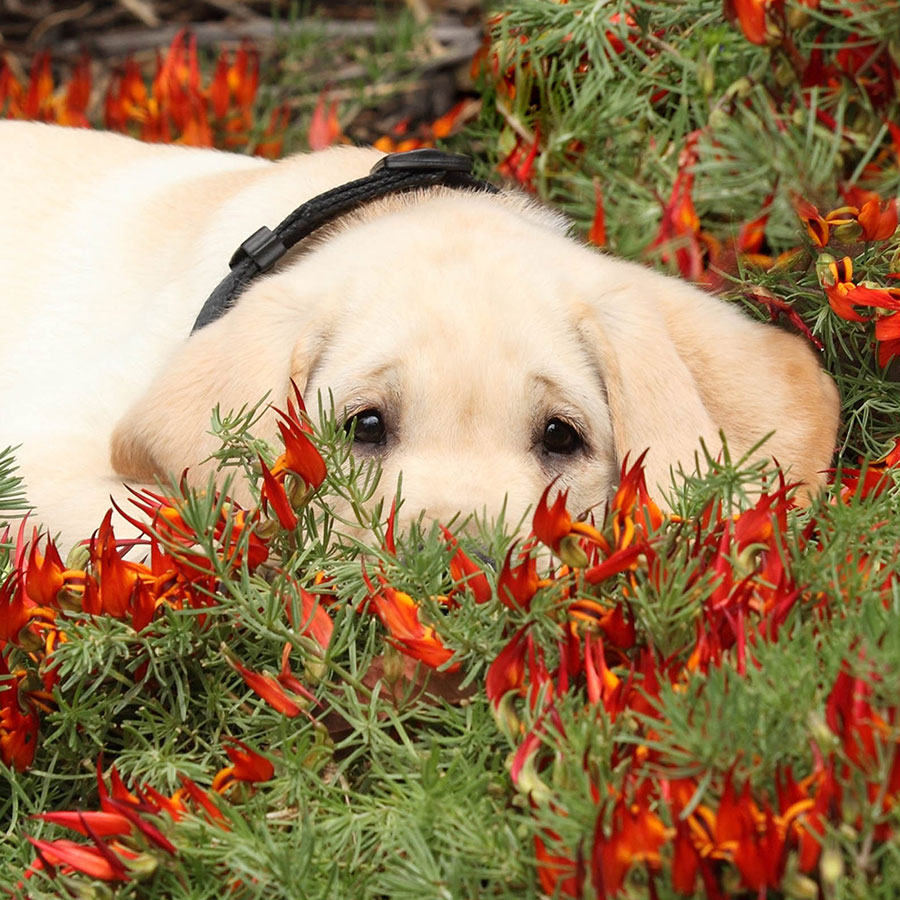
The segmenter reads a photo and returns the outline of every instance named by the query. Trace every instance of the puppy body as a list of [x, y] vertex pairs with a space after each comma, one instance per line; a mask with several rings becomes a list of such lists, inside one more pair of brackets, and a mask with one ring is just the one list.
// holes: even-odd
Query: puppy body
[[[565, 237], [565, 223], [514, 195], [493, 196], [441, 189], [383, 200], [342, 224], [310, 250], [295, 254], [249, 288], [226, 316], [189, 338], [191, 325], [205, 298], [226, 273], [230, 252], [263, 223], [272, 227], [305, 199], [366, 174], [380, 153], [344, 147], [273, 163], [211, 151], [144, 145], [119, 136], [23, 123], [0, 123], [0, 152], [10, 168], [0, 221], [0, 298], [8, 331], [0, 359], [0, 445], [16, 444], [31, 499], [45, 523], [69, 542], [89, 535], [123, 482], [143, 483], [190, 466], [195, 479], [206, 480], [202, 462], [215, 445], [207, 432], [211, 407], [237, 408], [266, 394], [280, 406], [294, 379], [314, 409], [317, 393], [332, 394], [339, 415], [378, 409], [385, 426], [384, 444], [359, 446], [384, 462], [383, 489], [389, 494], [402, 470], [407, 513], [446, 519], [458, 510], [497, 513], [507, 498], [512, 519], [534, 503], [551, 477], [570, 490], [570, 508], [583, 511], [609, 499], [621, 458], [648, 448], [648, 480], [667, 485], [669, 466], [691, 463], [701, 437], [714, 449], [722, 428], [734, 454], [775, 430], [764, 450], [811, 487], [829, 462], [837, 428], [837, 392], [801, 339], [750, 321], [739, 312], [689, 285], [589, 250]], [[551, 419], [573, 426], [583, 441], [573, 452], [551, 452], [543, 439]], [[263, 426], [266, 437], [275, 434], [271, 416]]]

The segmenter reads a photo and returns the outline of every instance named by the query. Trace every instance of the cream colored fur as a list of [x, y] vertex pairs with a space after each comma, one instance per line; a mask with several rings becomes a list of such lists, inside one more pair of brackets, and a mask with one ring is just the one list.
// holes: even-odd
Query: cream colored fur
[[[113, 497], [124, 503], [122, 482], [145, 483], [188, 467], [194, 480], [205, 481], [204, 460], [216, 444], [208, 432], [211, 407], [236, 408], [267, 393], [281, 406], [293, 377], [314, 410], [318, 392], [332, 392], [339, 413], [379, 408], [388, 424], [388, 441], [379, 452], [388, 495], [402, 470], [407, 512], [446, 520], [459, 510], [496, 514], [507, 497], [513, 519], [534, 503], [552, 477], [571, 489], [570, 508], [578, 512], [603, 504], [613, 491], [621, 458], [648, 448], [649, 482], [668, 485], [670, 466], [691, 466], [700, 437], [715, 449], [721, 428], [735, 456], [773, 430], [764, 450], [809, 486], [819, 485], [836, 440], [837, 391], [802, 339], [753, 322], [735, 309], [686, 284], [596, 252], [566, 237], [564, 222], [515, 195], [491, 196], [441, 190], [384, 203], [254, 283], [227, 316], [189, 338], [192, 323], [205, 298], [225, 274], [232, 250], [263, 223], [272, 227], [306, 198], [367, 173], [379, 154], [372, 150], [341, 148], [273, 163], [211, 151], [144, 145], [116, 135], [5, 121], [0, 126], [4, 179], [0, 220], [0, 301], [4, 330], [0, 360], [0, 446], [20, 443], [19, 460], [39, 519], [69, 542], [89, 536]], [[554, 416], [578, 425], [586, 449], [570, 456], [547, 456], [540, 443], [545, 423]], [[275, 434], [272, 415], [263, 430]]]

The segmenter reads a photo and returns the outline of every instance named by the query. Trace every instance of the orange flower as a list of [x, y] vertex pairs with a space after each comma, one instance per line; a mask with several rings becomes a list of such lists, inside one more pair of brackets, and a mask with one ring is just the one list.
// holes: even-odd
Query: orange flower
[[223, 738], [227, 743], [224, 747], [226, 753], [232, 761], [232, 765], [221, 769], [214, 778], [210, 789], [221, 794], [238, 781], [249, 783], [262, 782], [270, 780], [274, 773], [274, 767], [271, 761], [262, 756], [244, 743], [232, 737], [227, 736]]
[[878, 362], [884, 368], [894, 356], [900, 356], [900, 313], [878, 317], [876, 321], [874, 332], [878, 347]]
[[[636, 525], [640, 525], [643, 531], [648, 532], [658, 529], [664, 521], [663, 513], [651, 498], [647, 488], [643, 463], [647, 452], [646, 449], [629, 469], [627, 453], [622, 463], [619, 486], [610, 507], [614, 513], [613, 530], [616, 548], [621, 549], [631, 544], [635, 534]], [[638, 516], [640, 521], [636, 523]]]
[[327, 473], [324, 461], [309, 437], [312, 432], [305, 418], [306, 409], [298, 388], [293, 384], [294, 393], [297, 403], [296, 409], [289, 398], [286, 412], [275, 410], [283, 419], [277, 423], [283, 439], [285, 449], [272, 467], [271, 474], [277, 478], [289, 472], [299, 476], [311, 491], [317, 490], [325, 479]]
[[264, 512], [268, 513], [270, 505], [283, 529], [290, 531], [294, 531], [299, 523], [299, 519], [292, 507], [284, 486], [284, 480], [276, 478], [268, 468], [261, 456], [258, 456], [263, 485], [260, 491], [260, 503]]
[[[465, 554], [452, 534], [443, 525], [441, 529], [448, 547], [455, 551], [449, 562], [450, 573], [457, 585], [461, 585], [467, 590], [471, 592], [476, 603], [484, 603], [491, 599], [492, 595], [491, 587], [483, 570]], [[458, 589], [455, 585], [453, 591]]]
[[74, 810], [43, 813], [35, 815], [35, 819], [64, 827], [89, 837], [89, 830], [102, 837], [125, 835], [131, 834], [132, 828], [130, 820], [120, 813], [109, 811], [89, 811]]
[[[269, 704], [275, 710], [290, 718], [296, 717], [304, 710], [288, 693], [277, 678], [252, 671], [244, 666], [236, 659], [229, 657], [228, 662], [242, 677], [249, 688]], [[293, 692], [312, 702], [316, 702], [313, 694], [294, 679], [292, 686]]]
[[326, 106], [328, 90], [326, 89], [321, 92], [312, 116], [307, 136], [310, 149], [315, 151], [324, 149], [332, 145], [342, 137], [342, 132], [337, 114], [337, 102], [333, 101], [326, 110]]
[[[892, 310], [900, 310], [900, 288], [882, 287], [866, 284], [856, 285], [853, 280], [853, 263], [849, 256], [838, 261], [828, 254], [821, 254], [816, 265], [819, 280], [828, 298], [832, 310], [840, 317], [850, 321], [864, 322], [869, 320], [852, 309], [854, 304]], [[879, 333], [888, 343], [888, 347], [882, 354], [885, 359], [893, 355], [893, 324], [882, 327]]]
[[520, 554], [520, 562], [515, 568], [511, 564], [512, 556], [515, 549], [515, 544], [509, 548], [497, 582], [497, 594], [502, 603], [510, 609], [522, 608], [527, 610], [530, 606], [531, 601], [539, 586], [535, 559], [529, 554], [527, 546]]
[[[391, 642], [403, 653], [421, 661], [431, 668], [441, 668], [453, 657], [453, 651], [446, 647], [433, 627], [423, 625], [419, 617], [420, 606], [407, 594], [392, 588], [381, 575], [382, 591], [376, 591], [366, 575], [363, 575], [371, 592], [369, 602], [390, 634]], [[444, 668], [448, 673], [459, 670], [459, 662]]]
[[[43, 866], [62, 866], [65, 872], [79, 872], [99, 880], [111, 882], [118, 881], [124, 882], [131, 880], [131, 874], [119, 855], [114, 852], [98, 838], [94, 847], [85, 846], [66, 839], [48, 841], [26, 836], [28, 841], [35, 847]], [[122, 855], [134, 859], [138, 855], [130, 851], [123, 851]]]
[[559, 493], [552, 507], [548, 507], [547, 498], [555, 483], [556, 478], [545, 489], [535, 510], [532, 527], [532, 532], [537, 539], [554, 551], [567, 566], [580, 569], [589, 563], [588, 555], [579, 543], [582, 538], [589, 541], [609, 551], [608, 544], [597, 529], [585, 522], [573, 522], [566, 507], [568, 494], [568, 490]]
[[268, 559], [268, 548], [263, 540], [253, 531], [252, 522], [258, 514], [249, 514], [235, 504], [222, 503], [220, 516], [214, 528], [214, 535], [220, 544], [222, 555], [234, 567], [240, 567], [246, 552], [247, 567], [252, 572]]
[[[758, 45], [775, 44], [779, 43], [783, 35], [776, 25], [767, 18], [767, 12], [773, 4], [771, 0], [725, 0], [725, 15], [729, 20], [738, 24], [747, 40]], [[776, 0], [776, 8], [784, 4]]]
[[0, 650], [5, 642], [16, 643], [19, 638], [19, 634], [22, 629], [30, 620], [29, 606], [20, 571], [13, 570], [0, 585]]
[[837, 316], [849, 321], [863, 322], [868, 320], [863, 316], [854, 311], [848, 294], [856, 287], [852, 280], [853, 272], [853, 262], [848, 256], [839, 261], [827, 254], [822, 254], [817, 264], [817, 272], [819, 276], [819, 280], [829, 300], [829, 304]]
[[526, 652], [532, 640], [526, 625], [518, 630], [489, 666], [485, 680], [487, 696], [496, 709], [505, 695], [511, 691], [523, 691], [524, 681]]
[[5, 657], [0, 652], [0, 725], [0, 758], [6, 766], [14, 768], [19, 771], [24, 771], [32, 764], [37, 747], [37, 739], [39, 728], [39, 719], [36, 709], [28, 700], [21, 686], [26, 676], [24, 672], [10, 672]]
[[838, 239], [846, 241], [862, 240], [868, 242], [887, 239], [893, 235], [898, 223], [897, 200], [882, 201], [877, 194], [852, 189], [844, 192], [846, 197], [852, 201], [849, 205], [839, 207], [830, 211], [823, 217], [816, 206], [798, 196], [793, 197], [795, 210], [805, 225], [812, 242], [821, 249], [827, 244], [833, 232]]
[[864, 202], [858, 213], [857, 220], [862, 228], [862, 240], [867, 241], [886, 240], [894, 234], [898, 224], [898, 202], [894, 199], [890, 199], [883, 202], [877, 197]]
[[650, 809], [652, 783], [644, 780], [630, 803], [620, 796], [613, 807], [611, 829], [608, 838], [604, 833], [603, 816], [598, 817], [594, 840], [592, 859], [595, 884], [598, 888], [601, 896], [614, 895], [620, 890], [626, 874], [634, 864], [645, 863], [651, 870], [658, 869], [661, 863], [660, 849], [674, 833], [667, 828], [657, 814]]
[[[333, 633], [334, 623], [322, 603], [322, 598], [303, 589], [291, 579], [292, 583], [299, 594], [301, 623], [299, 629], [299, 634], [311, 637], [324, 652], [328, 647]], [[293, 607], [290, 594], [285, 594], [285, 611], [291, 626], [295, 627]]]
[[503, 160], [498, 164], [497, 168], [501, 175], [516, 181], [525, 189], [529, 191], [535, 191], [533, 180], [533, 169], [540, 147], [540, 130], [536, 128], [532, 140], [527, 142], [521, 135], [517, 136], [513, 148]]
[[612, 720], [621, 709], [613, 702], [621, 699], [621, 680], [607, 667], [602, 639], [598, 636], [595, 641], [596, 647], [592, 644], [590, 632], [585, 634], [584, 645], [584, 664], [588, 701], [592, 705], [602, 704], [609, 714]]
[[701, 281], [704, 276], [704, 265], [703, 252], [705, 247], [714, 256], [718, 251], [716, 241], [700, 230], [700, 221], [693, 203], [694, 168], [699, 158], [698, 143], [703, 130], [695, 130], [689, 134], [679, 155], [676, 174], [668, 201], [663, 205], [662, 216], [658, 233], [650, 247], [661, 247], [661, 258], [668, 263], [673, 256], [678, 270], [684, 278], [694, 281]]

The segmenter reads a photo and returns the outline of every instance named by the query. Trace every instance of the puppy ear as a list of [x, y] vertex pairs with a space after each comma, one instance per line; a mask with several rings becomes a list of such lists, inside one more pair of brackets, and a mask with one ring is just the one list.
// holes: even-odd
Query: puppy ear
[[611, 263], [615, 268], [604, 281], [603, 296], [580, 313], [581, 332], [596, 352], [605, 381], [618, 455], [635, 457], [649, 447], [646, 478], [651, 489], [670, 486], [670, 468], [692, 470], [701, 437], [713, 454], [721, 448], [720, 430], [724, 433], [731, 457], [737, 459], [773, 431], [755, 456], [773, 458], [809, 491], [824, 484], [823, 470], [829, 466], [836, 442], [839, 400], [837, 390], [803, 338], [752, 320], [731, 305], [685, 283], [630, 264]]
[[[197, 466], [219, 447], [216, 438], [209, 433], [212, 409], [218, 405], [223, 414], [254, 403], [267, 396], [268, 402], [280, 406], [290, 394], [291, 379], [302, 392], [315, 362], [323, 339], [321, 329], [286, 313], [286, 307], [271, 286], [264, 283], [253, 288], [253, 296], [245, 295], [227, 315], [182, 341], [147, 390], [118, 423], [111, 438], [111, 459], [114, 470], [126, 479], [149, 482], [192, 466], [191, 482], [205, 481], [207, 468]], [[276, 434], [274, 415], [264, 415], [255, 432], [258, 437], [271, 440]]]

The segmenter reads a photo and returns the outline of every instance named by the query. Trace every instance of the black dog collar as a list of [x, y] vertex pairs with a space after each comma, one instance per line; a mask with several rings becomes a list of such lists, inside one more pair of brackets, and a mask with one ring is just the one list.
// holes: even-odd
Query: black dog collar
[[222, 317], [254, 278], [268, 271], [297, 243], [327, 223], [371, 201], [388, 195], [436, 185], [498, 193], [497, 188], [471, 175], [471, 160], [466, 156], [429, 149], [421, 149], [387, 155], [378, 161], [367, 176], [332, 189], [315, 197], [298, 207], [273, 230], [263, 226], [242, 243], [229, 262], [230, 272], [215, 289], [204, 304], [192, 329], [192, 333]]

